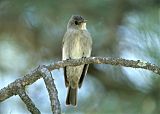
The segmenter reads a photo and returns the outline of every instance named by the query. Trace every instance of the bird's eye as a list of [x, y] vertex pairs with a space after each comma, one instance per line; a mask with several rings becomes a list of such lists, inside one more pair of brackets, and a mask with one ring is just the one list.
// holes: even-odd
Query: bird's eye
[[78, 21], [75, 21], [75, 24], [78, 25]]

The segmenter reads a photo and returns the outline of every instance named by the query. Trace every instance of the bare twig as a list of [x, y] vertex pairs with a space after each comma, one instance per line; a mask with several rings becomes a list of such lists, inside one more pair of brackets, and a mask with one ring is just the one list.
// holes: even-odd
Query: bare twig
[[56, 87], [54, 83], [54, 81], [50, 72], [47, 68], [43, 68], [42, 70], [41, 68], [43, 78], [47, 89], [49, 94], [51, 105], [51, 107], [53, 114], [61, 114], [61, 110], [60, 103], [58, 99], [58, 95], [57, 92], [58, 94]]
[[37, 68], [29, 74], [28, 74], [23, 77], [18, 79], [11, 83], [6, 87], [2, 88], [0, 91], [0, 102], [1, 102], [10, 97], [14, 95], [17, 95], [18, 94], [18, 90], [25, 87], [26, 86], [31, 84], [34, 83], [34, 82], [42, 77], [40, 74], [40, 67]]
[[28, 110], [33, 114], [41, 114], [37, 107], [35, 105], [26, 93], [24, 89], [24, 88], [20, 89], [19, 89], [18, 93], [23, 102], [26, 104]]
[[67, 66], [75, 66], [83, 64], [108, 64], [116, 66], [122, 66], [126, 67], [139, 68], [149, 70], [155, 73], [160, 75], [160, 67], [158, 67], [158, 66], [145, 61], [135, 60], [137, 61], [133, 60], [129, 60], [120, 58], [100, 57], [87, 57], [89, 58], [85, 58], [74, 60], [75, 59], [70, 60], [60, 61], [56, 63], [51, 64], [47, 66], [46, 67], [51, 71], [55, 69], [57, 69]]
[[[19, 95], [26, 105], [29, 111], [33, 113], [31, 114], [39, 114], [38, 110], [31, 101], [31, 100], [27, 94], [23, 92], [26, 92], [21, 90], [23, 89], [21, 88], [25, 88], [25, 86], [26, 86], [33, 83], [40, 78], [42, 77], [46, 80], [44, 80], [49, 93], [50, 98], [51, 102], [52, 113], [53, 111], [54, 113], [55, 114], [60, 114], [61, 112], [60, 104], [58, 99], [58, 95], [57, 95], [58, 93], [55, 86], [53, 78], [52, 78], [50, 73], [47, 73], [50, 71], [46, 68], [46, 66], [42, 65], [44, 66], [40, 66], [34, 70], [34, 71], [29, 74], [28, 74], [22, 78], [18, 79], [7, 86], [0, 90], [0, 102], [1, 102], [10, 97], [14, 95], [20, 94]], [[44, 68], [47, 71], [49, 71], [47, 72], [44, 72]], [[32, 105], [32, 109], [31, 107]]]
[[[10, 97], [18, 94], [18, 90], [24, 87], [33, 83], [40, 78], [43, 77], [47, 87], [50, 97], [52, 109], [52, 111], [54, 111], [58, 108], [54, 106], [57, 105], [58, 105], [59, 108], [60, 103], [59, 103], [57, 95], [57, 91], [54, 84], [53, 79], [51, 79], [51, 75], [45, 74], [42, 69], [46, 68], [50, 71], [53, 71], [51, 70], [62, 68], [66, 66], [75, 66], [83, 64], [107, 64], [119, 66], [129, 67], [136, 68], [140, 68], [152, 71], [153, 72], [160, 75], [160, 67], [150, 63], [138, 60], [136, 61], [132, 60], [128, 60], [120, 58], [114, 58], [96, 57], [91, 57], [87, 58], [84, 58], [76, 60], [71, 60], [59, 61], [55, 63], [51, 64], [47, 66], [42, 66], [37, 68], [32, 72], [21, 78], [16, 80], [10, 84], [6, 87], [2, 88], [0, 91], [0, 102], [1, 102]], [[60, 109], [58, 109], [57, 112], [58, 114], [60, 111]], [[52, 99], [51, 97], [52, 95], [53, 97]], [[51, 93], [54, 92], [56, 93]], [[52, 88], [53, 87], [55, 88]]]

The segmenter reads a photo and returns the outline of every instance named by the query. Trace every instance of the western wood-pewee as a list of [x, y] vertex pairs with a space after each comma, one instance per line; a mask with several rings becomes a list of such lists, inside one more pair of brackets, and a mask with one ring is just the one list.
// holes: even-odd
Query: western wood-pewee
[[[92, 39], [90, 35], [90, 34], [86, 28], [86, 20], [81, 16], [77, 15], [73, 15], [70, 19], [67, 26], [67, 30], [65, 34], [63, 39], [62, 54], [62, 58], [63, 60], [74, 59], [78, 59], [88, 57], [90, 57], [92, 48]], [[88, 68], [89, 65], [87, 64], [83, 65], [77, 66], [68, 66], [64, 68], [64, 74], [65, 84], [67, 88], [68, 86], [68, 92], [66, 100], [66, 105], [71, 105], [76, 106], [77, 104], [77, 89], [81, 87], [83, 80], [87, 72]]]

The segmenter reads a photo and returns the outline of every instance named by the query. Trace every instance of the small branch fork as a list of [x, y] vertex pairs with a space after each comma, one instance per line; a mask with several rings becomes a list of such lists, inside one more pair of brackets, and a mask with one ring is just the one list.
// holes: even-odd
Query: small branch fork
[[55, 63], [53, 63], [47, 66], [43, 65], [38, 67], [33, 71], [26, 75], [21, 78], [18, 79], [11, 83], [6, 87], [2, 88], [0, 91], [0, 102], [4, 101], [5, 100], [14, 95], [19, 95], [20, 97], [26, 105], [29, 111], [33, 114], [40, 114], [40, 111], [36, 108], [34, 104], [25, 91], [25, 87], [32, 84], [33, 83], [37, 80], [41, 78], [43, 78], [44, 81], [50, 97], [51, 105], [52, 112], [55, 114], [60, 114], [61, 112], [60, 103], [58, 99], [58, 93], [51, 74], [50, 71], [57, 69], [62, 68], [66, 66], [77, 66], [83, 64], [108, 64], [117, 66], [121, 66], [128, 67], [145, 69], [153, 72], [160, 75], [160, 67], [157, 66], [148, 62], [137, 60], [128, 60], [120, 58], [101, 57], [87, 57], [89, 58], [75, 59], [77, 60], [72, 59], [72, 60], [59, 61]]

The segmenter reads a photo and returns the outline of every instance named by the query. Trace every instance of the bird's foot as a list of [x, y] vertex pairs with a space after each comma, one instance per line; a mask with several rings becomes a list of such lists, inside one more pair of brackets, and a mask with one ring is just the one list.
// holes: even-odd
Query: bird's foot
[[72, 59], [70, 58], [72, 57], [70, 57], [66, 59], [67, 61]]

